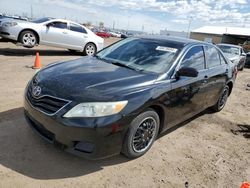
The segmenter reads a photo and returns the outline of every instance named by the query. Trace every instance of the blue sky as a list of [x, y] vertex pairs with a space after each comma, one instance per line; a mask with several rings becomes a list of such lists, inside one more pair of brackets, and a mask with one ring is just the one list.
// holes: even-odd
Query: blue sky
[[164, 29], [182, 31], [187, 31], [189, 23], [191, 23], [191, 30], [202, 26], [209, 25], [229, 26], [250, 27], [250, 0], [31, 0], [0, 0], [0, 12], [11, 14], [27, 14], [29, 17], [31, 13], [31, 5], [33, 9], [33, 17], [39, 17], [48, 16], [52, 17], [65, 18], [79, 22], [85, 22], [89, 21], [95, 24], [101, 21], [107, 26], [109, 27], [115, 24], [115, 28], [125, 29], [142, 30], [149, 32], [159, 32], [159, 30]]

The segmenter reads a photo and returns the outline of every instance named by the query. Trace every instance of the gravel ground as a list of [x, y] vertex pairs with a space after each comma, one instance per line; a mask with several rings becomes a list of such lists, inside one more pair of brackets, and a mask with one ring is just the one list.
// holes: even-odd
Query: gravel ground
[[[214, 114], [208, 110], [195, 117], [163, 135], [157, 140], [149, 152], [142, 157], [134, 160], [128, 160], [121, 155], [98, 161], [88, 161], [68, 154], [43, 141], [30, 129], [24, 119], [22, 105], [24, 88], [29, 80], [36, 71], [28, 67], [33, 65], [35, 52], [39, 50], [41, 61], [43, 66], [56, 61], [61, 61], [79, 58], [81, 54], [71, 54], [67, 51], [45, 46], [41, 46], [31, 49], [16, 46], [10, 43], [0, 43], [0, 84], [1, 88], [0, 99], [0, 187], [23, 187], [27, 188], [40, 187], [96, 187], [100, 188], [105, 187], [185, 187], [184, 183], [188, 181], [189, 187], [196, 187], [227, 188], [240, 187], [240, 182], [250, 180], [250, 91], [245, 89], [250, 82], [250, 68], [239, 73], [233, 91], [224, 110], [218, 113]], [[106, 44], [112, 43], [115, 39], [107, 39]]]

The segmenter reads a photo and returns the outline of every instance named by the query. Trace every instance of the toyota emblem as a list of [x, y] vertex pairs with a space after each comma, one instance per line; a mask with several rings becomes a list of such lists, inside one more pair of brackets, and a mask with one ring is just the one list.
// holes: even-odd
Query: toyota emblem
[[34, 87], [32, 92], [35, 97], [38, 97], [41, 93], [41, 87], [40, 86], [36, 86]]

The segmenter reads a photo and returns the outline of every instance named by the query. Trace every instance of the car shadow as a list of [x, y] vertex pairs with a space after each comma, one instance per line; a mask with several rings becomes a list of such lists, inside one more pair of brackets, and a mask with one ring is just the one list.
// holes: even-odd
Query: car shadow
[[212, 114], [215, 112], [211, 109], [209, 108], [192, 117], [183, 122], [176, 125], [165, 131], [159, 135], [157, 139], [158, 139], [178, 129], [182, 127], [196, 119], [206, 114]]
[[121, 155], [115, 156], [107, 159], [92, 161], [81, 158], [67, 153], [58, 148], [57, 148], [52, 145], [47, 143], [35, 134], [30, 128], [26, 122], [23, 113], [23, 108], [20, 107], [0, 113], [0, 164], [6, 167], [24, 175], [30, 177], [37, 179], [57, 179], [81, 176], [102, 170], [106, 166], [108, 166], [123, 163], [128, 161], [128, 159]]
[[236, 135], [241, 134], [246, 138], [250, 139], [250, 125], [240, 124], [236, 125], [238, 126], [238, 130], [235, 130], [231, 129], [231, 132]]
[[38, 49], [18, 49], [4, 48], [0, 48], [0, 55], [7, 56], [32, 56], [36, 54], [36, 52], [39, 52], [39, 55], [44, 56], [79, 56], [83, 55], [82, 53], [78, 52], [71, 52], [67, 50], [56, 50]]

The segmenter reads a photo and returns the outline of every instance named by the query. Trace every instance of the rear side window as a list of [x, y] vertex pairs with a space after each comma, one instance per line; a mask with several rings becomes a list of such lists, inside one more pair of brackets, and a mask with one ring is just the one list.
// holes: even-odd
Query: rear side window
[[192, 48], [186, 53], [186, 54], [183, 59], [181, 65], [181, 67], [189, 67], [194, 68], [198, 70], [203, 70], [205, 67], [205, 60], [203, 48], [202, 46], [196, 46]]
[[220, 58], [218, 50], [214, 47], [210, 46], [206, 46], [205, 49], [207, 64], [208, 68], [210, 68], [218, 66], [221, 64]]
[[51, 25], [51, 27], [63, 29], [66, 29], [67, 27], [67, 23], [61, 22], [53, 22], [49, 25]]
[[82, 27], [78, 25], [71, 23], [70, 26], [70, 30], [73, 31], [81, 33], [87, 33], [85, 29]]

